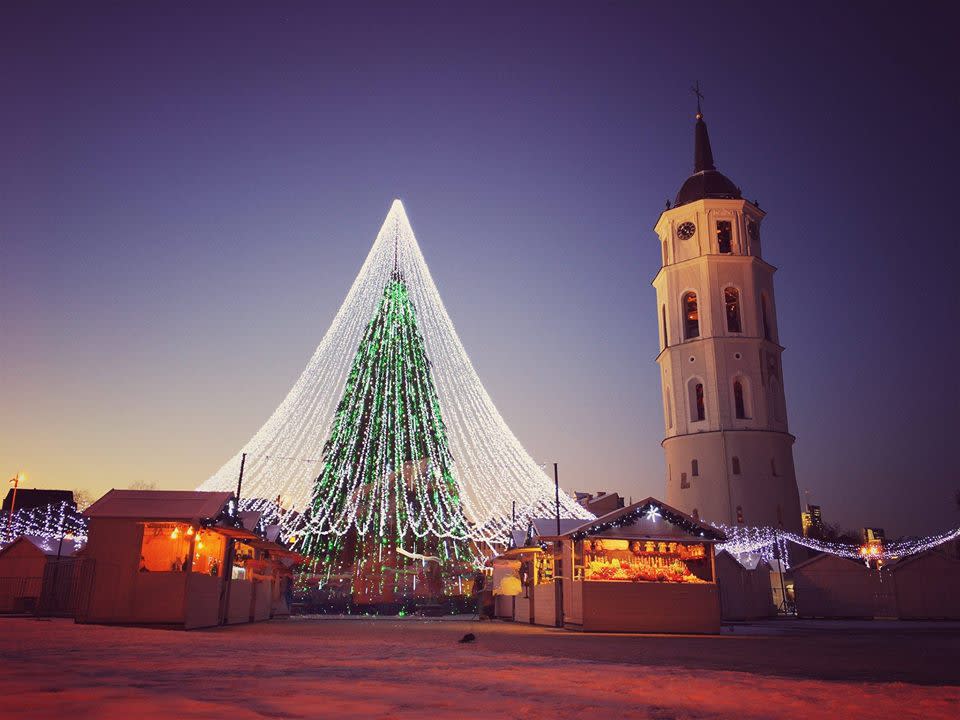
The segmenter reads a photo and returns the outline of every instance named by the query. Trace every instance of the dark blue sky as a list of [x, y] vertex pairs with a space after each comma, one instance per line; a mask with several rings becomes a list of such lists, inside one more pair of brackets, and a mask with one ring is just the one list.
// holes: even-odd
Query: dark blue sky
[[779, 268], [776, 286], [788, 405], [799, 483], [830, 521], [924, 534], [960, 524], [953, 498], [960, 481], [949, 445], [960, 406], [956, 367], [956, 181], [959, 157], [954, 44], [947, 3], [869, 3], [778, 4], [531, 3], [394, 3], [325, 10], [318, 3], [184, 4], [178, 8], [115, 3], [4, 4], [0, 16], [0, 472], [28, 471], [35, 485], [104, 489], [146, 479], [167, 487], [194, 487], [240, 446], [282, 399], [338, 309], [394, 196], [402, 198], [445, 302], [478, 372], [508, 423], [536, 460], [559, 461], [565, 487], [663, 495], [662, 424], [653, 279], [660, 257], [652, 225], [692, 168], [693, 80], [700, 79], [717, 165], [766, 210], [764, 256]]

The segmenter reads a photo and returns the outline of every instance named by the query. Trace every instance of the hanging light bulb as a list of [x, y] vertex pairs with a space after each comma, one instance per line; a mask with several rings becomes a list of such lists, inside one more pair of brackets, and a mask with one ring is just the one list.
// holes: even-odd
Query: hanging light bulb
[[192, 526], [189, 526], [188, 530], [187, 531], [187, 535], [190, 536], [194, 535], [194, 530]]
[[179, 529], [175, 526], [170, 535], [170, 539], [176, 540], [178, 537], [179, 533]]

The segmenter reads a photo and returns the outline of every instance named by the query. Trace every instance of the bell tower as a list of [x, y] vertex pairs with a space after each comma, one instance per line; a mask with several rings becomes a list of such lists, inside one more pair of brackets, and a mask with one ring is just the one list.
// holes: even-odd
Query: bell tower
[[703, 520], [733, 525], [766, 526], [799, 532], [802, 523], [792, 450], [794, 438], [788, 430], [773, 282], [775, 268], [762, 259], [760, 229], [765, 213], [755, 204], [743, 199], [740, 188], [716, 169], [697, 90], [698, 104], [695, 127], [694, 173], [683, 183], [672, 206], [669, 202], [654, 228], [659, 238], [662, 266], [652, 283], [656, 291], [661, 351], [657, 357], [662, 385], [665, 424], [666, 498], [669, 504]]

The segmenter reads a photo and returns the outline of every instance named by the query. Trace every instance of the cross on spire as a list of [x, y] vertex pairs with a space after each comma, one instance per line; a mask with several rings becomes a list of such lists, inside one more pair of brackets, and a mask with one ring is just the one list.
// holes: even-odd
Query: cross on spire
[[699, 85], [699, 81], [696, 81], [695, 85], [691, 87], [691, 91], [697, 98], [697, 117], [698, 119], [702, 117], [701, 100], [704, 99], [704, 96], [700, 90]]

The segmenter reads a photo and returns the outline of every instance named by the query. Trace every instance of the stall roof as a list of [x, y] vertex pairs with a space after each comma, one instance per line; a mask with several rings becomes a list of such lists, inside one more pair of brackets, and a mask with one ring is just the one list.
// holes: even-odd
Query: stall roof
[[746, 570], [752, 571], [765, 566], [767, 570], [773, 571], [773, 567], [759, 556], [759, 554], [753, 553], [733, 554], [726, 550], [722, 550], [717, 553], [718, 560], [725, 555], [740, 566]]
[[884, 566], [895, 572], [906, 566], [916, 561], [929, 558], [938, 555], [950, 561], [956, 562], [960, 558], [960, 540], [954, 539], [932, 547], [927, 550], [914, 555], [885, 561]]
[[197, 522], [202, 519], [216, 517], [234, 495], [230, 492], [171, 491], [135, 490], [122, 490], [112, 489], [84, 511], [84, 515], [91, 518], [116, 518]]
[[[60, 538], [48, 538], [32, 535], [21, 535], [10, 543], [0, 549], [0, 556], [19, 542], [29, 543], [49, 557], [56, 557], [60, 543]], [[60, 556], [64, 558], [71, 557], [77, 553], [80, 547], [75, 541], [65, 538], [62, 542], [62, 547], [60, 547]]]
[[[795, 573], [797, 571], [824, 562], [842, 561], [835, 564], [838, 567], [853, 570], [869, 570], [862, 559], [852, 558], [836, 555], [824, 552], [813, 556], [802, 562], [792, 565], [788, 570]], [[883, 568], [890, 569], [890, 563], [886, 563]]]
[[[541, 537], [557, 537], [557, 518], [533, 518], [531, 521], [535, 534]], [[559, 518], [560, 531], [559, 535], [564, 535], [582, 525], [584, 521], [580, 518]]]
[[248, 530], [254, 530], [262, 517], [263, 513], [259, 511], [249, 510], [244, 511], [239, 511], [237, 515], [243, 527]]
[[646, 539], [662, 539], [693, 538], [708, 542], [722, 542], [727, 538], [720, 530], [683, 513], [655, 498], [649, 497], [641, 501], [602, 516], [562, 533], [564, 536], [585, 535]]

